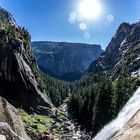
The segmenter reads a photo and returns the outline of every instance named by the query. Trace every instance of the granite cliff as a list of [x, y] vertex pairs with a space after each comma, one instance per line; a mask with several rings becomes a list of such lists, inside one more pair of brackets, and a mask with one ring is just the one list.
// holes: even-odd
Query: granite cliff
[[98, 58], [103, 51], [100, 45], [94, 45], [78, 43], [57, 42], [45, 42], [41, 41], [43, 42], [32, 42], [31, 47], [32, 45], [33, 52], [36, 58], [38, 64], [41, 70], [50, 75], [62, 80], [71, 81], [77, 80], [81, 78], [83, 74], [83, 73], [89, 66], [92, 61]]
[[116, 79], [120, 74], [123, 70], [127, 68], [131, 73], [133, 75], [139, 75], [139, 71], [140, 65], [139, 61], [140, 41], [140, 24], [139, 22], [134, 24], [122, 23], [118, 29], [115, 35], [112, 39], [105, 51], [98, 59], [91, 64], [88, 70], [88, 72], [98, 73], [100, 71], [105, 71], [109, 73], [113, 79]]
[[12, 19], [11, 14], [6, 11], [2, 9], [0, 9], [1, 14], [0, 29], [0, 95], [8, 100], [9, 102], [18, 107], [22, 107], [24, 109], [28, 111], [32, 108], [35, 112], [41, 112], [42, 109], [41, 106], [46, 106], [51, 108], [52, 106], [51, 102], [47, 96], [41, 90], [38, 83], [36, 74], [38, 71], [37, 66], [35, 60], [32, 56], [32, 53], [30, 47], [30, 35], [25, 29], [20, 27], [15, 24], [14, 20], [10, 20]]

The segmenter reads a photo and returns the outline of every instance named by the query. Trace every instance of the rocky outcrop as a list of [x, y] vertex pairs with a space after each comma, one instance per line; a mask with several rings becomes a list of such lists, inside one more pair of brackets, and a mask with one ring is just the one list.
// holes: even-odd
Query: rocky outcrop
[[30, 140], [30, 139], [25, 132], [24, 129], [22, 122], [18, 114], [18, 111], [4, 99], [0, 97], [0, 110], [1, 108], [0, 115], [0, 139], [2, 140], [6, 139], [7, 140]]
[[126, 67], [130, 71], [133, 76], [139, 76], [140, 74], [139, 72], [140, 68], [140, 61], [139, 63], [140, 57], [140, 23], [136, 23], [138, 24], [134, 24], [130, 34], [126, 36], [126, 37], [122, 43], [121, 44], [121, 45], [119, 49], [119, 53], [121, 54], [121, 58], [114, 67], [112, 73], [112, 75], [114, 78], [118, 76], [118, 72], [119, 74], [121, 70]]
[[120, 131], [115, 134], [115, 136], [110, 140], [139, 140], [140, 138], [140, 109], [127, 123]]
[[32, 44], [31, 45], [38, 64], [41, 70], [42, 70], [46, 73], [50, 74], [50, 75], [55, 77], [59, 79], [71, 81], [79, 79], [82, 75], [84, 71], [88, 68], [91, 62], [99, 57], [102, 52], [103, 52], [100, 45], [94, 45], [78, 43], [74, 43], [58, 42], [32, 42]]
[[17, 26], [16, 22], [11, 13], [10, 13], [4, 9], [0, 7], [0, 20], [1, 18], [0, 25], [2, 20], [3, 22], [8, 23], [12, 25]]
[[129, 25], [131, 24], [125, 23], [121, 24], [115, 35], [112, 39], [104, 53], [100, 56], [100, 58], [93, 62], [90, 66], [88, 70], [88, 72], [92, 72], [96, 73], [99, 71], [106, 71], [110, 74], [113, 79], [116, 79], [121, 72], [126, 68], [134, 75], [135, 75], [140, 72], [139, 71], [140, 64], [139, 61], [140, 53], [139, 55], [140, 43], [140, 22], [135, 24]]

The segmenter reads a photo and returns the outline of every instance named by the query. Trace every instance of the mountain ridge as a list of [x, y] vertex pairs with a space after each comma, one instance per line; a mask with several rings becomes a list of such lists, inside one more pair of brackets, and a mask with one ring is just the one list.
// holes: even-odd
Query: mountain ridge
[[[110, 74], [113, 79], [116, 79], [118, 76], [120, 72], [118, 71], [123, 71], [120, 69], [125, 69], [125, 65], [127, 66], [131, 73], [134, 72], [134, 68], [129, 68], [131, 62], [130, 62], [126, 60], [129, 59], [131, 60], [129, 61], [133, 61], [130, 59], [133, 59], [130, 53], [130, 51], [134, 53], [133, 54], [137, 53], [132, 49], [139, 48], [140, 36], [140, 23], [138, 22], [134, 24], [124, 23], [122, 23], [118, 29], [116, 33], [109, 44], [105, 51], [99, 58], [91, 64], [88, 70], [88, 72], [93, 72], [97, 73], [99, 71], [106, 71]], [[138, 53], [136, 57], [138, 58], [139, 54]], [[122, 63], [125, 63], [123, 67], [123, 65]], [[124, 62], [126, 61], [128, 62], [126, 63]], [[132, 65], [131, 67], [133, 67]], [[136, 46], [137, 45], [139, 46]]]

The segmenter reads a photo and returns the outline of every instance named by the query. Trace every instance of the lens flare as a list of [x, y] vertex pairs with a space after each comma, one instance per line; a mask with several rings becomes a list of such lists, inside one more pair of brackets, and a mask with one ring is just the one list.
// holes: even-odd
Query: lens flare
[[86, 24], [82, 22], [82, 24], [81, 22], [79, 26], [80, 30], [86, 30], [87, 29], [87, 25]]

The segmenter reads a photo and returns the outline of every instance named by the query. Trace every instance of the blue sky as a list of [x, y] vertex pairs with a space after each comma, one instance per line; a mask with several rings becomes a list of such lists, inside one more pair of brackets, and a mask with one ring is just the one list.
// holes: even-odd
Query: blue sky
[[[112, 37], [115, 33], [120, 23], [125, 22], [133, 23], [140, 20], [140, 0], [100, 0], [102, 7], [102, 14], [97, 19], [91, 20], [76, 21], [75, 23], [70, 23], [69, 20], [71, 14], [77, 10], [77, 6], [80, 0], [0, 0], [0, 6], [4, 8], [13, 14], [18, 24], [27, 28], [31, 35], [33, 40], [50, 41], [58, 41], [79, 42], [101, 44], [102, 48], [105, 48], [108, 44]], [[79, 25], [81, 22], [86, 24], [87, 28], [86, 30], [80, 30]], [[110, 21], [107, 20], [108, 15], [114, 18]], [[88, 37], [85, 38], [84, 34], [86, 34]]]

